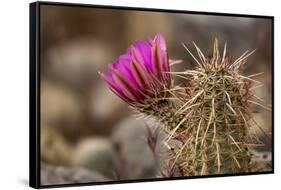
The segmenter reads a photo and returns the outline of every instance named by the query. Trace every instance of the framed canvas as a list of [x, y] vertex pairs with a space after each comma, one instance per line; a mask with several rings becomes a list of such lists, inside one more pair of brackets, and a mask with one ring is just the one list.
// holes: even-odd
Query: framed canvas
[[137, 182], [262, 174], [274, 173], [274, 126], [273, 122], [274, 110], [274, 17], [270, 16], [187, 11], [77, 4], [42, 2], [30, 3], [30, 186], [36, 188]]

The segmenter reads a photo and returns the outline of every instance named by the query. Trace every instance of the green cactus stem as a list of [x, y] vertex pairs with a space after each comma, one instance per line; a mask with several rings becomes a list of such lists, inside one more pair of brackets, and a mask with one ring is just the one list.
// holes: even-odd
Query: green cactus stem
[[175, 151], [175, 159], [180, 165], [185, 176], [210, 175], [214, 174], [237, 173], [250, 171], [251, 167], [251, 156], [249, 148], [249, 144], [253, 142], [249, 132], [251, 116], [251, 96], [250, 89], [252, 82], [258, 82], [249, 77], [242, 76], [240, 67], [246, 63], [246, 58], [251, 55], [254, 51], [248, 53], [248, 51], [241, 55], [236, 61], [232, 62], [226, 55], [226, 44], [222, 56], [220, 55], [218, 42], [215, 38], [212, 57], [206, 58], [194, 42], [200, 60], [197, 60], [193, 54], [184, 46], [198, 64], [196, 69], [183, 72], [175, 72], [174, 74], [180, 75], [188, 81], [189, 86], [183, 88], [186, 93], [186, 99], [175, 113], [176, 118], [178, 113], [185, 118], [183, 126], [180, 130], [173, 131], [171, 135], [181, 139], [183, 146]]
[[169, 134], [167, 141], [173, 138], [182, 142], [182, 146], [178, 148], [171, 148], [174, 153], [172, 168], [177, 163], [181, 170], [184, 176], [213, 175], [215, 174], [240, 173], [251, 171], [251, 146], [257, 144], [259, 141], [255, 135], [249, 133], [249, 129], [253, 126], [252, 108], [251, 104], [255, 104], [265, 108], [270, 109], [260, 103], [250, 100], [254, 96], [251, 92], [251, 87], [253, 83], [261, 84], [253, 78], [256, 74], [247, 77], [241, 74], [241, 67], [246, 64], [246, 60], [254, 51], [244, 53], [237, 59], [233, 62], [226, 54], [226, 43], [222, 54], [220, 56], [218, 39], [215, 39], [214, 43], [212, 56], [206, 58], [194, 42], [199, 58], [198, 60], [183, 43], [184, 48], [189, 52], [198, 65], [194, 70], [189, 70], [182, 72], [169, 72], [172, 74], [179, 76], [185, 80], [183, 84], [189, 84], [182, 87], [174, 87], [169, 89], [165, 89], [159, 98], [151, 98], [141, 107], [137, 108], [138, 113], [141, 113], [141, 117], [153, 117], [163, 124], [165, 129]]

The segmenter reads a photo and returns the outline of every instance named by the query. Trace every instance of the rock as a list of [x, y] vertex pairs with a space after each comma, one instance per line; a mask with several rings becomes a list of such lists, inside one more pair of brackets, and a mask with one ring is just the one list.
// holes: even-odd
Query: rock
[[68, 184], [81, 183], [98, 182], [107, 181], [109, 180], [97, 172], [93, 172], [85, 169], [79, 168], [74, 168], [59, 166], [54, 166], [41, 162], [41, 185], [53, 185]]
[[250, 171], [255, 172], [272, 171], [272, 153], [270, 152], [252, 151], [252, 156], [251, 160], [252, 170]]
[[[147, 123], [143, 120], [137, 120], [132, 117], [124, 120], [117, 125], [115, 130], [112, 135], [112, 140], [114, 143], [114, 149], [115, 153], [114, 156], [117, 170], [117, 174], [120, 179], [140, 179], [147, 178], [164, 177], [168, 177], [163, 175], [165, 172], [168, 175], [167, 169], [168, 171], [169, 169], [167, 161], [169, 160], [171, 152], [164, 144], [164, 140], [166, 140], [167, 135], [159, 130], [153, 131], [155, 130], [154, 126], [151, 122]], [[173, 140], [168, 143], [172, 146], [173, 143], [177, 144]], [[147, 127], [152, 124], [151, 132]], [[176, 176], [181, 175], [177, 173]], [[168, 174], [173, 176], [175, 174]], [[151, 136], [150, 131], [152, 134]]]
[[81, 141], [76, 147], [74, 154], [73, 153], [72, 163], [74, 166], [81, 167], [88, 169], [92, 171], [96, 171], [100, 173], [109, 178], [113, 178], [115, 172], [113, 171], [115, 170], [113, 160], [113, 153], [112, 146], [111, 142], [106, 139], [107, 138], [97, 137], [93, 137]]
[[112, 46], [108, 46], [105, 42], [91, 38], [84, 38], [82, 39], [78, 39], [67, 42], [49, 49], [47, 55], [47, 62], [49, 63], [48, 72], [58, 79], [75, 88], [81, 89], [86, 88], [90, 86], [99, 79], [98, 70], [102, 69], [104, 64], [108, 63], [112, 61], [108, 56], [108, 52], [113, 52], [108, 48]]
[[49, 127], [41, 127], [40, 132], [40, 142], [41, 150], [40, 154], [41, 156], [41, 160], [47, 163], [57, 165], [69, 165], [70, 163], [70, 159], [72, 156], [73, 151], [73, 147], [68, 143], [64, 137], [60, 134], [56, 128], [48, 126]]
[[106, 121], [108, 118], [112, 118], [110, 119], [116, 121], [118, 120], [126, 114], [128, 113], [128, 105], [112, 92], [104, 82], [103, 82], [91, 90], [91, 96], [90, 104], [91, 108], [91, 115], [95, 118]]
[[177, 177], [182, 176], [181, 172], [178, 166], [178, 161], [180, 160], [174, 160], [175, 156], [172, 150], [176, 148], [178, 148], [183, 144], [179, 141], [174, 139], [173, 138], [169, 139], [169, 135], [167, 132], [158, 129], [158, 131], [155, 131], [156, 135], [158, 134], [156, 147], [155, 150], [156, 157], [158, 165], [157, 166], [157, 173], [156, 173], [158, 177]]
[[152, 153], [148, 146], [146, 139], [146, 129], [145, 124], [141, 121], [139, 121], [134, 118], [129, 118], [120, 122], [115, 128], [112, 135], [112, 139], [114, 143], [115, 157], [115, 161], [117, 168], [117, 174], [118, 178], [123, 179], [139, 179], [153, 177], [155, 176], [155, 161]]
[[48, 80], [43, 80], [41, 83], [41, 123], [46, 124], [52, 126], [71, 125], [77, 123], [81, 116], [81, 107], [79, 99], [75, 93], [65, 86]]

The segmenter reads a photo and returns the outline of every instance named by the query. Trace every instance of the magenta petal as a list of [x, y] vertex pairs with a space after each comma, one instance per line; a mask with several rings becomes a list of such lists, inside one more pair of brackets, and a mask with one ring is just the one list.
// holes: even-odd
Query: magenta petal
[[136, 57], [139, 62], [144, 64], [146, 68], [150, 71], [152, 71], [151, 54], [151, 46], [146, 42], [142, 41], [138, 41], [134, 43], [131, 49], [131, 53], [134, 48], [136, 52], [137, 50], [137, 54], [138, 56]]
[[155, 39], [157, 42], [161, 50], [165, 52], [167, 51], [166, 43], [165, 39], [161, 33], [158, 33], [155, 38]]
[[122, 57], [120, 56], [117, 63], [113, 65], [112, 64], [112, 68], [116, 69], [122, 76], [130, 81], [131, 84], [134, 89], [137, 90], [139, 87], [134, 77], [130, 67], [131, 63], [130, 65], [131, 60], [129, 60], [124, 57]]
[[169, 65], [167, 51], [166, 43], [165, 39], [161, 33], [158, 33], [155, 38], [155, 39], [161, 50], [162, 58], [161, 56], [162, 62], [161, 60], [162, 64], [162, 67], [164, 72], [168, 72], [169, 70]]
[[113, 80], [109, 78], [104, 75], [103, 73], [99, 72], [98, 73], [101, 77], [102, 79], [106, 81], [110, 88], [114, 93], [125, 101], [128, 101], [129, 100], [116, 84], [112, 81]]
[[111, 78], [104, 75], [103, 73], [99, 72], [98, 73], [101, 77], [101, 78], [107, 82], [111, 87], [118, 89], [118, 86], [115, 84], [114, 83]]
[[163, 55], [162, 60], [163, 58], [163, 62], [162, 69], [163, 67], [163, 72], [169, 72], [169, 67], [168, 56], [167, 55]]
[[138, 93], [138, 89], [134, 88], [134, 86], [132, 82], [129, 78], [123, 75], [117, 70], [113, 68], [112, 71], [113, 75], [113, 79], [115, 83], [119, 86], [123, 93], [129, 98], [135, 101], [137, 101], [141, 99], [142, 97], [142, 95]]
[[138, 56], [137, 54], [138, 50], [137, 52], [133, 47], [132, 55], [132, 59], [133, 59], [131, 63], [131, 69], [134, 76], [134, 77], [138, 83], [140, 87], [144, 90], [148, 87], [149, 87], [149, 78], [150, 80], [149, 74], [146, 68], [145, 67], [144, 63], [140, 63], [136, 58]]
[[151, 47], [152, 47], [154, 40], [153, 38], [149, 37], [148, 38], [148, 42]]
[[159, 47], [161, 50], [161, 55], [162, 53], [161, 58], [162, 74], [164, 81], [165, 82], [171, 83], [170, 82], [170, 74], [166, 73], [170, 71], [170, 69], [169, 65], [167, 49], [165, 40], [162, 34], [160, 33], [158, 33], [155, 38], [156, 41], [159, 46]]
[[163, 72], [169, 72], [170, 70], [169, 62], [168, 53], [166, 51], [162, 51], [161, 55], [162, 54], [161, 58], [162, 60], [162, 66]]
[[162, 52], [160, 48], [157, 40], [154, 40], [154, 42], [151, 50], [152, 54], [151, 61], [152, 59], [152, 66], [153, 70], [152, 68], [153, 73], [157, 78], [160, 77], [160, 76], [162, 72], [163, 59]]

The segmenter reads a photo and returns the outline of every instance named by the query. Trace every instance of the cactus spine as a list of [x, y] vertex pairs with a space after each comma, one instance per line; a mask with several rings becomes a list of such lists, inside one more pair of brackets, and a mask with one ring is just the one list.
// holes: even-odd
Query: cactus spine
[[184, 176], [210, 175], [214, 174], [237, 173], [247, 172], [251, 170], [251, 157], [249, 144], [253, 144], [257, 142], [257, 138], [248, 133], [251, 126], [251, 107], [250, 103], [255, 103], [249, 99], [253, 96], [250, 91], [251, 84], [256, 81], [250, 77], [241, 76], [241, 67], [246, 63], [246, 59], [255, 51], [249, 52], [247, 51], [234, 61], [231, 61], [226, 55], [226, 43], [222, 55], [220, 55], [218, 42], [216, 38], [213, 47], [213, 53], [211, 57], [206, 58], [194, 42], [194, 45], [198, 54], [199, 60], [182, 44], [195, 60], [198, 65], [194, 70], [189, 70], [182, 72], [170, 72], [185, 79], [187, 85], [165, 90], [165, 96], [162, 96], [161, 100], [156, 98], [148, 103], [148, 107], [139, 108], [138, 111], [155, 117], [166, 126], [170, 134], [168, 140], [172, 138], [180, 140], [183, 143], [181, 147], [173, 149], [174, 153], [174, 164], [177, 163], [180, 167]]
[[194, 56], [195, 61], [198, 63], [198, 67], [192, 71], [188, 71], [181, 73], [187, 77], [192, 77], [189, 81], [189, 86], [185, 90], [188, 94], [189, 99], [186, 100], [177, 112], [187, 116], [184, 130], [179, 131], [183, 145], [176, 153], [184, 175], [205, 175], [227, 173], [239, 173], [249, 171], [250, 167], [250, 154], [248, 144], [248, 133], [250, 114], [249, 99], [251, 95], [249, 91], [251, 79], [241, 75], [239, 69], [245, 62], [245, 60], [252, 52], [244, 54], [233, 63], [226, 56], [226, 45], [225, 45], [222, 57], [220, 56], [217, 38], [214, 43], [213, 54], [210, 58], [206, 58], [200, 50], [195, 44], [200, 60], [199, 62]]

